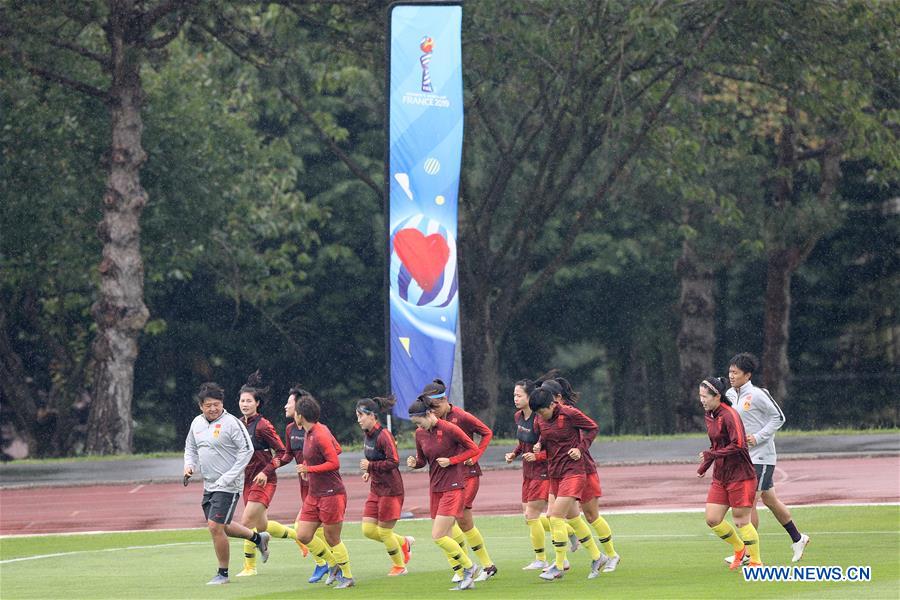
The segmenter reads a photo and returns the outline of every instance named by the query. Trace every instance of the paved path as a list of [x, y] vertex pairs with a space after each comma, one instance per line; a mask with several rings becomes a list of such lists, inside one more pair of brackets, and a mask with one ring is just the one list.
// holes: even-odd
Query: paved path
[[[157, 459], [56, 462], [21, 464], [11, 463], [0, 466], [0, 489], [37, 486], [44, 487], [75, 485], [180, 482], [183, 468], [181, 458]], [[900, 456], [900, 433], [855, 435], [801, 435], [779, 434], [777, 438], [779, 457], [784, 460], [795, 458], [858, 458], [870, 456]], [[704, 437], [682, 439], [668, 439], [595, 443], [592, 447], [592, 453], [599, 465], [620, 465], [694, 462], [697, 452], [708, 446]], [[503, 456], [513, 448], [507, 446], [490, 446], [480, 462], [487, 469], [519, 468], [518, 464], [506, 465]], [[362, 451], [348, 451], [341, 455], [342, 473], [357, 473]], [[283, 478], [294, 472], [294, 465], [287, 465], [278, 471]], [[412, 454], [413, 450], [400, 450], [401, 460], [406, 456]]]

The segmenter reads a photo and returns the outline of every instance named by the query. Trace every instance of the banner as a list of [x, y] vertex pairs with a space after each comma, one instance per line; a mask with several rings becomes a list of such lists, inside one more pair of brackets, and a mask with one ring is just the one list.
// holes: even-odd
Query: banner
[[463, 135], [463, 103], [461, 49], [461, 6], [457, 4], [396, 4], [391, 6], [389, 17], [389, 81], [387, 186], [389, 190], [388, 236], [389, 240], [388, 288], [389, 292], [389, 352], [391, 387], [397, 399], [393, 415], [408, 420], [408, 408], [426, 384], [437, 378], [452, 386], [458, 320], [457, 230], [457, 206]]

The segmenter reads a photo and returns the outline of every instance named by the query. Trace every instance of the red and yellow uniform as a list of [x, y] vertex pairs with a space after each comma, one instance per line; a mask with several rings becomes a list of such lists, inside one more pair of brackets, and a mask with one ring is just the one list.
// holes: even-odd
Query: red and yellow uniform
[[399, 519], [404, 497], [404, 487], [399, 468], [399, 458], [395, 440], [389, 431], [376, 422], [375, 428], [365, 433], [364, 448], [365, 457], [368, 461], [368, 471], [370, 478], [370, 492], [366, 502], [363, 516], [385, 522]]
[[725, 505], [733, 507], [751, 507], [755, 499], [756, 475], [748, 450], [745, 431], [740, 417], [732, 406], [722, 403], [713, 411], [705, 411], [705, 421], [711, 445], [709, 450], [703, 451], [703, 461], [697, 472], [702, 475], [713, 465], [713, 477], [706, 503]]
[[[598, 431], [596, 423], [579, 410], [565, 405], [555, 404], [550, 418], [546, 421], [539, 416], [534, 421], [534, 429], [538, 432], [541, 449], [547, 452], [548, 468], [550, 480], [550, 493], [556, 496], [574, 497], [580, 500], [585, 485], [587, 469], [584, 455], [589, 453], [589, 448]], [[581, 450], [582, 458], [578, 460], [572, 460], [568, 453], [573, 447]]]
[[[275, 472], [281, 465], [280, 456], [284, 454], [285, 448], [274, 427], [267, 419], [258, 414], [250, 418], [242, 417], [241, 421], [248, 430], [254, 447], [254, 451], [250, 461], [245, 469], [245, 476], [243, 492], [245, 505], [249, 502], [258, 502], [268, 507], [271, 502], [277, 486], [277, 476]], [[263, 487], [253, 482], [254, 478], [261, 472], [267, 476], [267, 482]]]
[[[535, 461], [523, 461], [523, 480], [521, 498], [523, 503], [538, 500], [547, 501], [549, 492], [549, 476], [546, 451], [542, 449], [539, 453], [535, 453]], [[520, 410], [515, 413], [514, 419], [517, 426], [516, 436], [518, 443], [513, 452], [515, 458], [527, 453], [533, 453], [533, 446], [538, 441], [539, 437], [534, 427], [534, 422], [537, 417], [536, 413], [532, 413], [527, 419], [524, 415], [524, 411]]]
[[[461, 463], [478, 455], [479, 449], [472, 439], [459, 427], [448, 421], [439, 419], [430, 430], [419, 428], [415, 432], [416, 450], [416, 469], [429, 465], [430, 509], [432, 519], [439, 515], [461, 517], [465, 501], [464, 493], [467, 467]], [[437, 464], [437, 458], [449, 458], [451, 465], [443, 468]]]
[[304, 501], [299, 521], [317, 521], [324, 524], [332, 524], [342, 522], [346, 506], [347, 496], [339, 470], [340, 466], [337, 449], [337, 441], [325, 424], [316, 423], [306, 432], [303, 446], [303, 461], [308, 468], [309, 491]]

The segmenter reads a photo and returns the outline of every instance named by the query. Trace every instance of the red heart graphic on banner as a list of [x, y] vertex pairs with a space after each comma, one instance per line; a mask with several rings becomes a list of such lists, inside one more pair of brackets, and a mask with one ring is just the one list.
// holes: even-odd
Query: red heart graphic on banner
[[449, 247], [444, 237], [437, 233], [426, 236], [414, 227], [398, 231], [393, 240], [395, 252], [412, 277], [425, 292], [430, 292], [442, 274], [449, 258]]

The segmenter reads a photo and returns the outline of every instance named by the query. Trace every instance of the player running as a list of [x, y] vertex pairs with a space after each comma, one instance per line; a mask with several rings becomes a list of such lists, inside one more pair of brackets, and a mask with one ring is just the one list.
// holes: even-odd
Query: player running
[[473, 562], [457, 541], [450, 535], [453, 527], [463, 515], [465, 503], [466, 469], [464, 462], [478, 455], [478, 447], [468, 435], [451, 422], [437, 418], [433, 411], [420, 397], [409, 408], [410, 419], [418, 427], [415, 433], [416, 455], [407, 457], [407, 464], [410, 468], [417, 469], [429, 464], [430, 513], [433, 521], [432, 538], [445, 554], [454, 572], [460, 573], [460, 581], [452, 590], [464, 590], [473, 588], [475, 579], [480, 573], [481, 568]]
[[370, 539], [383, 544], [393, 564], [387, 576], [402, 576], [408, 573], [406, 566], [410, 559], [410, 551], [414, 538], [409, 536], [401, 537], [394, 532], [394, 527], [401, 514], [404, 497], [404, 485], [399, 469], [399, 459], [396, 443], [390, 432], [381, 425], [378, 418], [378, 410], [387, 411], [395, 404], [394, 395], [385, 397], [367, 398], [358, 401], [356, 407], [357, 422], [365, 433], [364, 446], [364, 457], [360, 461], [360, 468], [363, 473], [363, 480], [370, 483], [370, 492], [365, 504], [362, 522], [362, 533]]
[[[705, 420], [711, 447], [699, 454], [701, 465], [697, 471], [697, 477], [704, 477], [707, 470], [713, 465], [713, 479], [708, 493], [705, 513], [707, 525], [722, 539], [734, 548], [734, 555], [730, 564], [732, 571], [741, 566], [744, 556], [750, 554], [749, 566], [761, 566], [759, 538], [757, 531], [750, 521], [750, 510], [755, 500], [756, 474], [749, 456], [745, 431], [740, 418], [725, 395], [728, 388], [727, 380], [717, 377], [708, 377], [699, 385], [699, 400], [705, 411]], [[732, 518], [737, 529], [724, 520], [730, 506], [732, 510]]]

